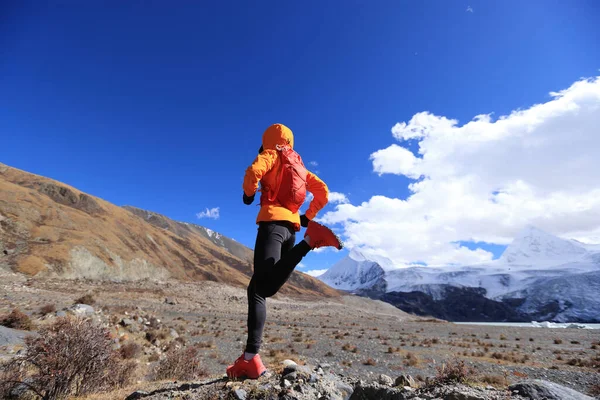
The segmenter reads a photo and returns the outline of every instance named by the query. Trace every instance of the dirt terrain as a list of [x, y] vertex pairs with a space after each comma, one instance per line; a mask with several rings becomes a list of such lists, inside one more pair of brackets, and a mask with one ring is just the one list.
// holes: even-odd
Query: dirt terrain
[[[268, 320], [262, 354], [265, 364], [275, 370], [280, 369], [281, 360], [291, 359], [301, 364], [330, 364], [341, 376], [375, 379], [382, 373], [394, 377], [404, 374], [413, 376], [419, 383], [436, 374], [436, 368], [452, 360], [462, 359], [474, 369], [479, 381], [494, 385], [505, 385], [529, 378], [537, 378], [555, 382], [585, 393], [598, 383], [600, 359], [600, 330], [501, 327], [461, 325], [411, 316], [385, 303], [353, 296], [304, 301], [278, 295], [269, 301]], [[38, 326], [51, 322], [54, 318], [53, 313], [40, 318], [38, 311], [44, 305], [54, 305], [58, 311], [69, 307], [86, 294], [91, 295], [96, 319], [111, 329], [118, 347], [134, 342], [142, 346], [143, 350], [137, 357], [139, 361], [136, 389], [156, 387], [157, 383], [150, 383], [152, 366], [174, 348], [196, 344], [200, 348], [202, 364], [208, 377], [221, 378], [227, 364], [239, 356], [245, 342], [246, 297], [243, 289], [214, 282], [182, 282], [174, 280], [118, 283], [83, 281], [29, 279], [22, 275], [2, 270], [0, 278], [0, 316], [16, 307], [31, 315]], [[0, 348], [3, 355], [7, 356], [19, 350], [20, 346], [7, 344]]]

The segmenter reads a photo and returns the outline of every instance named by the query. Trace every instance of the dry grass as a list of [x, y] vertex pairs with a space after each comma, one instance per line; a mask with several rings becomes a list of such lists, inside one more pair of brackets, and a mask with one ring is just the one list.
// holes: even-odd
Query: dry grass
[[132, 359], [137, 357], [140, 353], [142, 349], [142, 348], [139, 344], [132, 342], [131, 342], [124, 345], [120, 348], [120, 353], [122, 358], [125, 359]]
[[480, 382], [497, 387], [501, 387], [502, 388], [507, 387], [509, 383], [507, 378], [505, 376], [499, 375], [491, 375], [487, 374], [489, 375], [484, 375], [477, 378], [479, 382]]
[[97, 302], [92, 294], [85, 294], [85, 295], [75, 300], [75, 304], [80, 304], [93, 305]]
[[201, 365], [201, 357], [198, 348], [190, 346], [168, 352], [163, 360], [161, 360], [155, 370], [154, 377], [155, 380], [171, 379], [182, 380], [193, 380], [207, 375], [206, 370]]
[[47, 304], [39, 308], [39, 314], [43, 316], [44, 315], [50, 314], [56, 312], [56, 306], [53, 304]]
[[413, 367], [419, 365], [420, 361], [419, 357], [414, 353], [410, 352], [407, 352], [404, 357], [404, 365]]
[[14, 329], [27, 330], [31, 330], [35, 327], [33, 323], [28, 315], [15, 308], [11, 313], [3, 317], [0, 321], [0, 325], [10, 328]]

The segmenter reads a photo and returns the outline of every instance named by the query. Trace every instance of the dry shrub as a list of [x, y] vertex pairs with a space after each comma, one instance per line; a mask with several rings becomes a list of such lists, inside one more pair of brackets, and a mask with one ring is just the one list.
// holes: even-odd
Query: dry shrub
[[463, 360], [453, 360], [446, 364], [445, 363], [440, 366], [436, 367], [437, 372], [435, 377], [434, 382], [438, 384], [461, 383], [466, 383], [473, 374], [474, 376], [474, 371], [466, 366]]
[[41, 307], [39, 311], [39, 314], [44, 315], [50, 314], [56, 312], [56, 306], [53, 304], [49, 303]]
[[562, 344], [563, 340], [562, 342], [562, 339], [554, 339], [554, 344]]
[[589, 392], [590, 395], [596, 397], [596, 398], [600, 398], [600, 383], [595, 383], [597, 384], [594, 384], [590, 387]]
[[120, 348], [120, 353], [123, 359], [131, 359], [137, 357], [140, 353], [142, 348], [139, 344], [132, 342], [131, 342], [124, 345]]
[[95, 392], [111, 390], [128, 384], [135, 369], [135, 364], [122, 362], [118, 352], [113, 349], [109, 331], [98, 326], [88, 320], [67, 317], [56, 320], [52, 325], [40, 329], [37, 337], [25, 337], [25, 353], [14, 357], [4, 368], [4, 377], [0, 380], [5, 394], [9, 393], [18, 386], [44, 399], [62, 399], [72, 395], [83, 395]]
[[25, 330], [31, 330], [34, 328], [33, 323], [28, 315], [15, 308], [11, 313], [3, 317], [0, 321], [0, 325], [10, 328], [14, 329]]
[[416, 366], [419, 364], [419, 360], [418, 356], [415, 353], [409, 352], [405, 355], [404, 364], [406, 366]]
[[349, 344], [350, 343], [347, 343], [342, 346], [342, 350], [347, 351], [349, 351], [355, 353], [357, 352], [357, 347]]
[[94, 305], [96, 301], [92, 294], [87, 294], [75, 300], [75, 304], [79, 304]]
[[363, 365], [371, 366], [375, 366], [376, 365], [376, 361], [374, 359], [370, 358], [367, 359], [367, 360], [363, 362]]
[[484, 375], [478, 378], [479, 381], [486, 384], [498, 387], [505, 387], [508, 385], [508, 381], [506, 377], [505, 376], [497, 375]]
[[154, 378], [156, 380], [174, 379], [177, 380], [192, 380], [208, 375], [205, 369], [201, 367], [201, 357], [198, 348], [193, 346], [189, 346], [177, 350], [173, 350], [167, 353], [165, 358], [159, 362], [156, 368]]

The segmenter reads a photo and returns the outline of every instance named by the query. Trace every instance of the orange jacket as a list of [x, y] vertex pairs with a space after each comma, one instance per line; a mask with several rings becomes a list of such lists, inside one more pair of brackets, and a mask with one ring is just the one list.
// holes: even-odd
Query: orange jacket
[[[276, 145], [290, 145], [293, 149], [294, 141], [292, 130], [281, 124], [274, 124], [264, 132], [262, 140], [263, 150], [246, 170], [243, 185], [244, 192], [248, 197], [253, 195], [257, 192], [259, 181], [264, 195], [268, 189], [276, 184], [277, 171], [279, 171], [280, 163], [279, 154], [276, 149]], [[312, 220], [323, 207], [327, 204], [329, 191], [327, 185], [314, 174], [309, 171], [307, 175], [307, 188], [314, 196], [305, 214], [308, 219]], [[267, 221], [288, 221], [294, 224], [296, 231], [300, 231], [300, 217], [298, 213], [294, 213], [288, 209], [278, 204], [264, 205], [262, 203], [256, 222]]]

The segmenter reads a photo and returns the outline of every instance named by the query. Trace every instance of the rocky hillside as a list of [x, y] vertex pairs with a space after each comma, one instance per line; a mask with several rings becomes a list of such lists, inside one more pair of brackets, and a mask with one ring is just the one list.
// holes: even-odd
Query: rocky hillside
[[[59, 182], [0, 164], [0, 267], [32, 276], [97, 279], [118, 281], [143, 279], [162, 280], [169, 278], [184, 280], [210, 280], [244, 287], [247, 283], [252, 270], [251, 263], [252, 251], [237, 242], [196, 225], [175, 222], [161, 215], [130, 207], [122, 208]], [[338, 292], [310, 276], [295, 271], [282, 293], [313, 296], [337, 296]]]
[[124, 206], [123, 208], [137, 215], [153, 225], [170, 231], [175, 233], [179, 236], [187, 236], [193, 233], [197, 234], [207, 239], [220, 248], [240, 259], [252, 262], [253, 256], [253, 251], [240, 243], [208, 228], [196, 224], [174, 221], [161, 214], [131, 206]]

